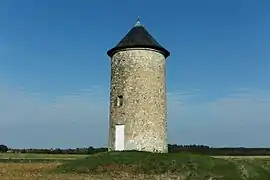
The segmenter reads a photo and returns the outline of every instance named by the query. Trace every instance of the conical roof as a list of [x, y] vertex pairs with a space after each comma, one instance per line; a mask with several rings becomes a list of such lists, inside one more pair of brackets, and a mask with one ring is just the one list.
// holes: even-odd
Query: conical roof
[[170, 52], [160, 45], [149, 33], [140, 23], [141, 22], [137, 21], [136, 25], [132, 28], [120, 42], [113, 48], [107, 51], [107, 54], [111, 57], [118, 51], [123, 49], [130, 48], [149, 48], [157, 50], [161, 52], [165, 57], [166, 59], [170, 54]]

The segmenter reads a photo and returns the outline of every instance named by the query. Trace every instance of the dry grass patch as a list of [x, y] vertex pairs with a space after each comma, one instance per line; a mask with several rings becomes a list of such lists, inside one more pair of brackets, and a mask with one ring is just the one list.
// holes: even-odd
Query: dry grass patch
[[251, 160], [256, 159], [270, 159], [270, 156], [211, 156], [215, 158], [230, 159], [253, 159]]
[[0, 159], [53, 159], [66, 160], [70, 160], [74, 159], [87, 157], [89, 155], [85, 155], [61, 154], [44, 154], [26, 153], [0, 153]]
[[93, 179], [102, 179], [102, 177], [91, 177], [86, 175], [66, 174], [60, 174], [48, 173], [48, 169], [49, 170], [56, 168], [59, 164], [60, 163], [0, 163], [0, 179], [3, 180], [52, 180], [50, 179], [66, 180], [70, 179], [71, 180], [76, 179], [80, 180]]
[[60, 163], [0, 163], [0, 179], [3, 180], [59, 180], [115, 180], [152, 180], [169, 180], [171, 179], [184, 180], [184, 178], [180, 176], [172, 175], [174, 174], [156, 175], [132, 175], [127, 173], [109, 174], [94, 175], [84, 174], [70, 174], [48, 173], [48, 170], [51, 170], [57, 167]]

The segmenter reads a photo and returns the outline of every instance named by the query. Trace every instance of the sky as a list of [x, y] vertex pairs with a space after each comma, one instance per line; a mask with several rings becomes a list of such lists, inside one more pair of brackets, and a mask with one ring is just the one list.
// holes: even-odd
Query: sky
[[124, 0], [23, 0], [0, 0], [0, 142], [14, 148], [72, 148], [88, 146], [107, 146], [108, 138], [110, 67], [110, 60], [105, 51], [116, 45], [134, 25], [138, 16], [141, 22], [154, 38], [172, 53], [167, 60], [168, 133], [169, 143], [184, 144], [200, 144], [218, 147], [236, 146], [255, 147], [270, 147], [270, 33], [270, 2], [266, 0], [255, 1], [247, 0], [228, 0], [224, 1], [206, 0], [177, 1], [145, 0], [128, 1]]

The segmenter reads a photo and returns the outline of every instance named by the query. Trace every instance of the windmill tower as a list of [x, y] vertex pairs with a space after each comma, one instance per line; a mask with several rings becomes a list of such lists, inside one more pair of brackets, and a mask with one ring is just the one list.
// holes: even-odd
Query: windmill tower
[[161, 46], [148, 32], [142, 24], [138, 20], [136, 24], [116, 46], [106, 52], [111, 59], [111, 75], [110, 98], [110, 111], [109, 134], [109, 150], [134, 150], [165, 153], [168, 152], [167, 139], [167, 124], [166, 93], [166, 59], [171, 53]]

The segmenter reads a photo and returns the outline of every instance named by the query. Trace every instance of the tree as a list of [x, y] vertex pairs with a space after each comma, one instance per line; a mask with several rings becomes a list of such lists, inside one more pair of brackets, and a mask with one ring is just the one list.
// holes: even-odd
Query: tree
[[95, 148], [91, 146], [87, 148], [87, 154], [94, 154], [95, 152]]
[[0, 147], [0, 152], [7, 152], [8, 151], [8, 147], [5, 145], [1, 144]]

